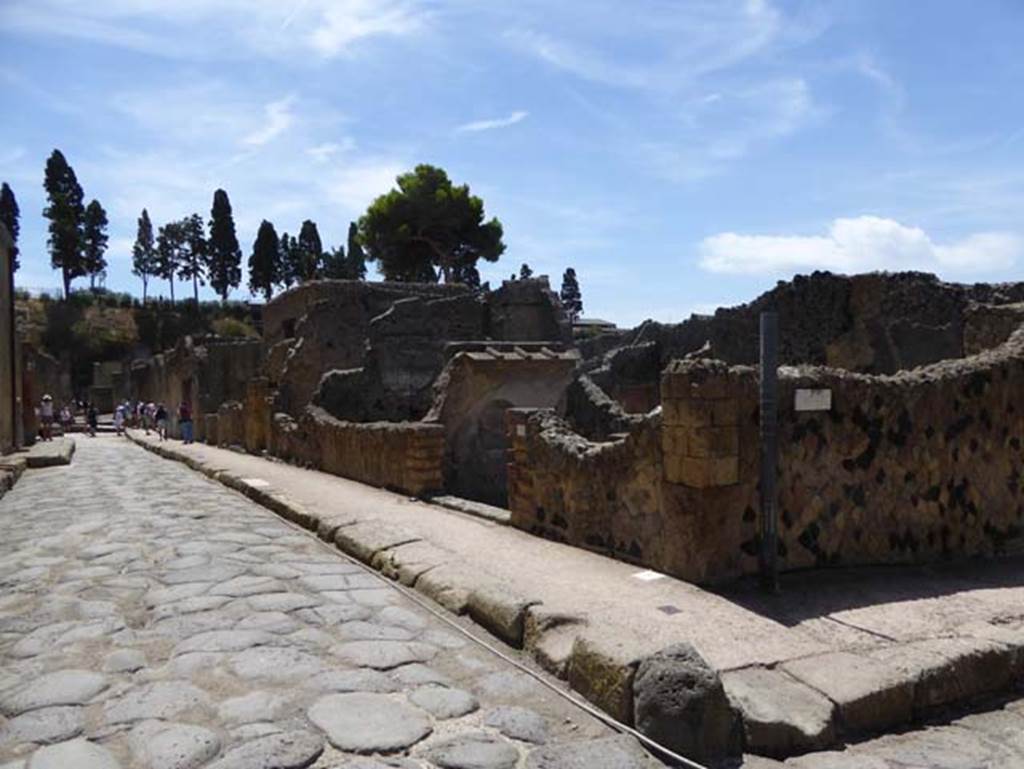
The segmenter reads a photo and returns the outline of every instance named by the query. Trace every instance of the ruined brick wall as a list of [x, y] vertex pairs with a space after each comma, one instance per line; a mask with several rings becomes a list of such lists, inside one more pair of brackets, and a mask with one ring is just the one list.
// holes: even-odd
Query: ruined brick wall
[[220, 405], [217, 412], [216, 427], [217, 445], [224, 447], [231, 446], [240, 446], [244, 444], [245, 438], [245, 421], [243, 404], [238, 401], [229, 401]]
[[297, 324], [316, 304], [323, 302], [340, 307], [351, 305], [363, 305], [368, 317], [374, 317], [399, 299], [412, 296], [428, 298], [438, 298], [470, 293], [470, 289], [460, 284], [439, 284], [392, 282], [375, 282], [332, 280], [320, 280], [302, 284], [279, 294], [263, 308], [264, 338], [269, 346], [295, 335]]
[[556, 293], [552, 291], [547, 276], [527, 279], [504, 281], [501, 287], [487, 295], [488, 336], [499, 341], [556, 341], [567, 344], [572, 344], [572, 328]]
[[[822, 566], [925, 562], [948, 558], [999, 554], [1024, 531], [1024, 496], [1021, 489], [1024, 425], [1020, 394], [1024, 391], [1024, 329], [999, 348], [969, 358], [946, 361], [894, 375], [871, 376], [818, 367], [791, 368], [780, 371], [779, 404], [779, 562], [782, 569]], [[705, 574], [709, 580], [756, 569], [758, 490], [757, 452], [746, 449], [758, 445], [758, 411], [756, 378], [753, 369], [697, 362], [666, 373], [662, 386], [691, 391], [690, 409], [705, 409], [711, 391], [730, 381], [736, 398], [738, 451], [734, 484], [719, 487], [714, 472], [728, 450], [724, 443], [708, 453], [703, 477], [667, 477], [666, 510], [687, 505], [728, 506], [729, 518], [719, 533], [724, 542], [712, 551], [719, 562]], [[832, 405], [828, 411], [796, 412], [796, 389], [830, 389]], [[723, 437], [711, 432], [703, 450]], [[710, 477], [714, 489], [702, 488]]]
[[[1024, 532], [1024, 404], [1024, 329], [1019, 329], [1004, 345], [969, 358], [950, 360], [892, 375], [867, 375], [820, 367], [782, 368], [779, 389], [779, 566], [783, 571], [808, 567], [926, 562], [950, 558], [996, 555], [1013, 548]], [[513, 415], [509, 477], [513, 524], [543, 536], [610, 553], [692, 581], [711, 582], [756, 572], [758, 547], [759, 410], [756, 370], [715, 361], [687, 360], [670, 365], [662, 376], [663, 411], [657, 422], [647, 421], [626, 438], [603, 443], [585, 439], [552, 414]], [[805, 388], [831, 390], [831, 408], [826, 411], [795, 411], [796, 390]]]
[[129, 378], [130, 398], [164, 404], [169, 414], [169, 431], [178, 436], [177, 409], [182, 400], [188, 400], [192, 407], [196, 439], [204, 440], [206, 423], [201, 415], [214, 412], [224, 403], [230, 401], [242, 401], [246, 398], [250, 380], [261, 373], [263, 365], [262, 345], [259, 339], [238, 340], [214, 337], [191, 338], [185, 336], [172, 351], [132, 362]]
[[0, 223], [0, 454], [8, 453], [18, 447], [16, 430], [17, 418], [15, 383], [19, 373], [17, 359], [15, 355], [15, 343], [16, 327], [14, 315], [14, 298], [11, 291], [12, 283], [10, 268], [9, 250], [12, 242], [6, 228]]
[[392, 423], [388, 422], [360, 423], [346, 422], [336, 419], [320, 408], [311, 406], [296, 425], [288, 420], [274, 419], [274, 431], [291, 430], [293, 434], [274, 436], [274, 447], [287, 458], [307, 464], [311, 463], [321, 470], [368, 484], [414, 495], [440, 491], [443, 484], [442, 466], [444, 447], [444, 431], [440, 425], [417, 422]]
[[467, 350], [454, 354], [437, 380], [435, 401], [425, 420], [443, 425], [445, 453], [444, 471], [445, 491], [459, 496], [503, 507], [507, 504], [507, 456], [508, 444], [505, 416], [506, 410], [516, 407], [554, 407], [560, 402], [573, 377], [578, 358], [575, 351], [556, 351], [540, 346], [489, 345], [485, 349]]
[[971, 303], [964, 312], [963, 346], [965, 355], [973, 355], [988, 349], [994, 348], [1005, 342], [1016, 329], [1024, 325], [1024, 303], [998, 305]]
[[[978, 346], [965, 340], [970, 333], [970, 307], [975, 303], [1002, 305], [1024, 301], [1024, 283], [966, 285], [942, 282], [933, 275], [913, 272], [876, 273], [848, 276], [817, 272], [784, 282], [747, 304], [717, 310], [713, 315], [694, 315], [679, 324], [648, 322], [635, 329], [617, 349], [607, 349], [607, 345], [584, 347], [584, 367], [606, 392], [632, 408], [641, 407], [643, 394], [656, 397], [658, 379], [662, 367], [710, 343], [712, 357], [734, 364], [753, 364], [757, 362], [759, 313], [773, 309], [779, 316], [781, 362], [787, 364], [815, 364], [874, 374], [890, 373], [978, 352]], [[622, 352], [645, 344], [656, 347], [657, 366], [615, 366]]]
[[268, 449], [271, 442], [273, 399], [267, 378], [258, 377], [251, 380], [248, 385], [243, 411], [244, 415], [244, 446], [249, 453], [259, 454]]
[[512, 409], [505, 413], [509, 438], [508, 494], [512, 525], [548, 539], [571, 544], [643, 565], [660, 565], [663, 554], [660, 489], [661, 465], [658, 416], [642, 419], [628, 435], [605, 442], [589, 441], [573, 431], [570, 425], [551, 410]]

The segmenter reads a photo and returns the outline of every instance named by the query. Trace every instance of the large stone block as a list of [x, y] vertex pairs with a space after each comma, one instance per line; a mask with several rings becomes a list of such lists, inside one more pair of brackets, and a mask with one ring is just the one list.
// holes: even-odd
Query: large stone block
[[634, 723], [641, 732], [674, 751], [702, 763], [716, 763], [741, 753], [741, 731], [740, 720], [730, 704], [718, 675], [689, 644], [677, 644], [640, 661], [632, 685], [634, 701]]

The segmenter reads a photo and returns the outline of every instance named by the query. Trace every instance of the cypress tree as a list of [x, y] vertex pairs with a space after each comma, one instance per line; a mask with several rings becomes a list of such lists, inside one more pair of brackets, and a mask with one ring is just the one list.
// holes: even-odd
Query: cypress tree
[[90, 289], [95, 290], [97, 277], [105, 281], [107, 263], [105, 256], [108, 240], [107, 228], [108, 220], [106, 212], [97, 200], [93, 199], [85, 209], [83, 224], [83, 260], [84, 272], [90, 277]]
[[170, 222], [160, 227], [157, 238], [156, 276], [169, 281], [171, 305], [175, 302], [174, 283], [174, 278], [180, 267], [182, 259], [185, 240], [182, 224], [179, 220], [178, 222]]
[[350, 279], [344, 245], [325, 252], [322, 257], [321, 262], [321, 277], [328, 279]]
[[297, 242], [297, 257], [296, 264], [298, 281], [302, 282], [317, 279], [321, 274], [323, 253], [322, 243], [315, 222], [306, 219], [302, 224]]
[[227, 193], [222, 189], [217, 189], [214, 194], [209, 226], [210, 232], [208, 262], [208, 273], [211, 285], [224, 302], [230, 290], [238, 286], [241, 280], [241, 250], [238, 242], [230, 203]]
[[254, 296], [262, 291], [265, 300], [269, 301], [273, 294], [274, 285], [280, 283], [281, 275], [280, 246], [278, 237], [272, 223], [263, 220], [259, 228], [248, 263], [249, 273], [249, 290]]
[[137, 235], [133, 250], [133, 265], [132, 272], [143, 281], [143, 303], [145, 304], [147, 297], [148, 279], [155, 275], [157, 254], [154, 244], [154, 238], [152, 224], [147, 210], [143, 209], [137, 223]]
[[0, 188], [0, 222], [6, 226], [13, 242], [9, 255], [11, 264], [11, 273], [15, 273], [20, 265], [18, 258], [19, 250], [17, 244], [20, 228], [20, 211], [14, 193], [5, 181]]
[[366, 262], [365, 253], [359, 240], [358, 227], [357, 222], [350, 222], [347, 240], [347, 263], [348, 267], [347, 271], [350, 279], [357, 280], [365, 280], [366, 274]]
[[560, 294], [560, 298], [564, 309], [571, 321], [575, 322], [579, 318], [583, 311], [583, 307], [580, 288], [574, 268], [569, 268], [564, 272]]
[[47, 244], [50, 252], [52, 267], [61, 271], [65, 297], [69, 296], [72, 279], [86, 274], [84, 266], [82, 227], [84, 215], [83, 193], [73, 170], [59, 150], [55, 149], [47, 160], [44, 178], [44, 185], [49, 203], [42, 213], [49, 221], [49, 235]]
[[178, 223], [182, 238], [178, 270], [178, 276], [183, 280], [192, 280], [194, 292], [194, 301], [198, 306], [198, 285], [205, 285], [204, 281], [206, 265], [208, 257], [208, 243], [205, 237], [204, 224], [202, 217], [195, 213]]
[[294, 262], [295, 240], [286, 232], [281, 234], [278, 252], [279, 273], [278, 280], [278, 285], [282, 285], [286, 288], [290, 288], [297, 281]]

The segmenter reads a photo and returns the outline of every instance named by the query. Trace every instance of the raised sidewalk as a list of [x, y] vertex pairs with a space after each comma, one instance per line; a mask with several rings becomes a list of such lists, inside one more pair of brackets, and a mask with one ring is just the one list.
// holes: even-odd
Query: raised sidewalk
[[675, 643], [689, 641], [720, 674], [733, 704], [743, 715], [748, 752], [779, 757], [820, 749], [910, 723], [939, 709], [1014, 689], [1024, 670], [1024, 557], [949, 566], [843, 570], [785, 575], [779, 596], [765, 596], [747, 582], [716, 593], [589, 552], [544, 540], [495, 522], [330, 475], [203, 444], [183, 445], [133, 431], [129, 437], [148, 449], [177, 460], [237, 490], [455, 612], [464, 613], [505, 642], [526, 649], [543, 667], [568, 680], [570, 686], [617, 718], [633, 723], [632, 677], [640, 659]]

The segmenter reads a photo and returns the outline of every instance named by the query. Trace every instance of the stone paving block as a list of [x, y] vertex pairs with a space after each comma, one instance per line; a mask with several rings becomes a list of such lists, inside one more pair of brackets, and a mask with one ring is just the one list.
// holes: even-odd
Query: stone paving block
[[599, 739], [536, 748], [528, 755], [524, 769], [651, 769], [660, 765], [646, 753], [633, 738], [618, 735]]
[[453, 561], [452, 554], [430, 543], [423, 541], [415, 541], [380, 551], [374, 556], [372, 565], [387, 577], [398, 580], [402, 584], [408, 586], [415, 585], [420, 576], [432, 569]]
[[383, 550], [412, 542], [419, 539], [399, 529], [391, 527], [380, 521], [366, 521], [339, 528], [335, 535], [335, 544], [344, 552], [367, 564], [371, 564], [375, 554]]
[[241, 744], [228, 748], [221, 757], [207, 765], [207, 769], [299, 769], [311, 765], [324, 751], [323, 740], [317, 735], [305, 730], [289, 730], [256, 736]]
[[443, 769], [513, 769], [519, 761], [519, 753], [514, 745], [503, 739], [484, 733], [456, 736], [435, 744], [422, 754], [434, 764]]
[[456, 718], [466, 715], [475, 711], [479, 708], [479, 703], [473, 695], [463, 690], [435, 685], [427, 685], [414, 690], [409, 696], [410, 702], [428, 712], [436, 719], [442, 720]]
[[329, 694], [316, 701], [307, 712], [310, 721], [325, 733], [331, 744], [341, 750], [363, 753], [390, 752], [405, 750], [421, 740], [432, 732], [431, 720], [423, 711], [382, 694], [362, 693]]
[[786, 662], [780, 667], [798, 680], [819, 691], [835, 703], [843, 732], [854, 734], [861, 732], [880, 730], [892, 725], [907, 723], [912, 719], [914, 682], [894, 667], [872, 658], [847, 652], [833, 652]]
[[527, 608], [539, 602], [517, 594], [509, 589], [496, 585], [485, 585], [476, 588], [470, 593], [467, 603], [467, 611], [473, 620], [506, 643], [517, 648], [522, 648]]
[[76, 739], [41, 748], [32, 755], [27, 764], [27, 769], [76, 769], [120, 769], [121, 764], [110, 751], [94, 742], [83, 739]]
[[108, 679], [102, 674], [87, 670], [71, 670], [54, 671], [32, 680], [20, 687], [0, 694], [0, 712], [9, 717], [40, 708], [62, 705], [84, 705], [108, 686]]
[[723, 673], [722, 681], [726, 694], [743, 719], [746, 749], [757, 754], [784, 757], [798, 753], [824, 749], [832, 745], [837, 736], [834, 720], [835, 705], [819, 692], [780, 671], [759, 667], [752, 667]]

